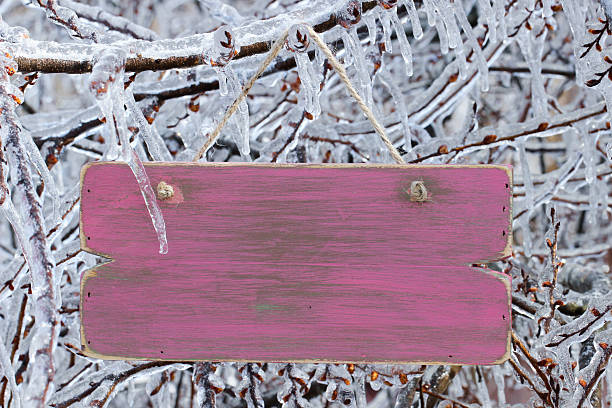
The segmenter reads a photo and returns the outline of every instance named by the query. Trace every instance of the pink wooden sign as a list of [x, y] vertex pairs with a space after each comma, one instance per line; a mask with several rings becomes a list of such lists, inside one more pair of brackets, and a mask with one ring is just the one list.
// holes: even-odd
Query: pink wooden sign
[[[154, 187], [162, 180], [174, 189], [174, 197], [159, 201], [165, 219], [169, 250], [164, 256], [158, 253], [159, 245], [139, 188], [128, 166], [120, 163], [93, 163], [82, 171], [81, 245], [84, 250], [114, 259], [84, 274], [81, 284], [81, 337], [86, 354], [103, 358], [232, 361], [256, 361], [493, 364], [505, 361], [509, 354], [511, 321], [509, 276], [470, 265], [503, 258], [511, 254], [511, 168], [502, 166], [296, 165], [211, 164], [165, 163], [145, 166]], [[416, 180], [422, 181], [428, 192], [427, 202], [411, 202], [410, 187]]]

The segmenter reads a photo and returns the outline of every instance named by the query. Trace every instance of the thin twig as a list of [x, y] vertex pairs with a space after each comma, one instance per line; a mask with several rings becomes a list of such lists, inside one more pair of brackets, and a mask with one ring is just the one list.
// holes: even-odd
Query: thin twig
[[529, 352], [526, 347], [516, 334], [512, 330], [512, 340], [519, 348], [525, 356], [537, 374], [542, 380], [549, 394], [547, 398], [549, 403], [551, 403], [551, 399], [550, 395], [553, 391], [548, 378], [541, 369], [538, 364], [538, 362]]
[[509, 359], [508, 361], [515, 371], [516, 371], [520, 378], [524, 379], [529, 384], [531, 388], [540, 398], [543, 402], [547, 402], [549, 397], [547, 393], [538, 390], [533, 382], [524, 372], [520, 367], [513, 359]]
[[423, 384], [422, 386], [421, 384], [421, 392], [439, 399], [442, 400], [447, 400], [453, 403], [453, 404], [462, 408], [469, 408], [471, 407], [446, 395], [443, 395], [430, 390], [427, 388], [428, 386], [427, 384]]

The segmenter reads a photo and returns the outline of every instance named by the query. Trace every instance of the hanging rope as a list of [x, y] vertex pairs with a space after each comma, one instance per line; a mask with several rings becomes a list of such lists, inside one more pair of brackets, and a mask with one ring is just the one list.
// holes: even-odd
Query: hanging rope
[[[351, 95], [356, 101], [390, 152], [391, 155], [397, 164], [405, 164], [405, 162], [397, 150], [386, 135], [384, 128], [378, 121], [371, 110], [365, 103], [351, 82], [344, 67], [337, 59], [333, 53], [326, 44], [311, 26], [304, 24], [307, 28], [310, 36], [317, 46], [321, 49], [328, 59], [331, 65], [337, 73]], [[222, 119], [217, 125], [213, 132], [209, 134], [207, 139], [192, 161], [199, 161], [214, 142], [231, 117], [236, 111], [241, 102], [244, 100], [256, 81], [263, 73], [280, 52], [284, 44], [288, 37], [289, 30], [285, 30], [279, 39], [275, 42], [267, 56], [257, 71], [245, 86], [240, 94], [225, 113]]]

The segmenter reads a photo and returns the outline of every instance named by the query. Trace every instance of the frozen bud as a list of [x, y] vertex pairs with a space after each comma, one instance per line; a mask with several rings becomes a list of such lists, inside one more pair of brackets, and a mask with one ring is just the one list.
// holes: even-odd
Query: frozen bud
[[125, 52], [118, 49], [115, 50], [107, 51], [100, 54], [94, 61], [92, 71], [90, 78], [90, 89], [97, 98], [103, 98], [107, 93], [110, 88], [110, 86], [118, 80], [123, 81], [123, 73], [125, 66]]
[[378, 0], [378, 5], [384, 8], [385, 9], [390, 9], [396, 6], [397, 4], [397, 0]]
[[353, 25], [357, 24], [361, 20], [362, 8], [361, 2], [357, 0], [350, 0], [346, 5], [337, 15], [337, 20], [340, 25], [345, 28], [349, 28]]
[[9, 195], [9, 191], [6, 185], [0, 179], [0, 206], [2, 206]]
[[22, 91], [17, 87], [11, 84], [8, 87], [8, 93], [9, 95], [16, 104], [22, 104], [24, 100], [24, 95]]
[[17, 70], [17, 65], [12, 56], [8, 51], [5, 50], [0, 53], [0, 85], [2, 93], [9, 96], [16, 104], [20, 104], [23, 102], [24, 98], [23, 92], [16, 86], [10, 83], [10, 78]]
[[223, 26], [215, 31], [213, 41], [213, 49], [211, 50], [210, 63], [213, 66], [226, 66], [234, 56], [238, 54], [235, 42], [235, 35], [229, 26]]
[[306, 52], [310, 44], [310, 40], [308, 34], [308, 30], [303, 24], [298, 24], [291, 27], [289, 31], [287, 40], [286, 45], [289, 50], [293, 52], [300, 52], [298, 53]]
[[0, 79], [4, 82], [9, 81], [9, 77], [13, 75], [18, 69], [17, 64], [13, 58], [10, 51], [3, 51], [0, 55], [0, 62], [2, 69], [0, 73]]

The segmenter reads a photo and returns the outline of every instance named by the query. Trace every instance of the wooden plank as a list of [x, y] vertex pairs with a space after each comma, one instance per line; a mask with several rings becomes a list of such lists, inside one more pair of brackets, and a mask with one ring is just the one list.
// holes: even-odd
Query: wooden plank
[[[507, 275], [469, 266], [505, 257], [511, 254], [511, 168], [502, 166], [298, 165], [211, 164], [174, 163], [145, 165], [153, 186], [164, 180], [176, 191], [173, 199], [159, 201], [166, 223], [169, 251], [160, 256], [157, 239], [136, 182], [127, 165], [118, 163], [93, 163], [82, 171], [81, 244], [84, 250], [114, 259], [84, 274], [81, 284], [81, 335], [85, 353], [102, 358], [234, 361], [295, 361], [493, 364], [505, 361], [509, 354], [511, 321], [510, 304], [510, 279]], [[425, 203], [411, 201], [407, 191], [414, 180], [423, 180], [431, 199]]]

